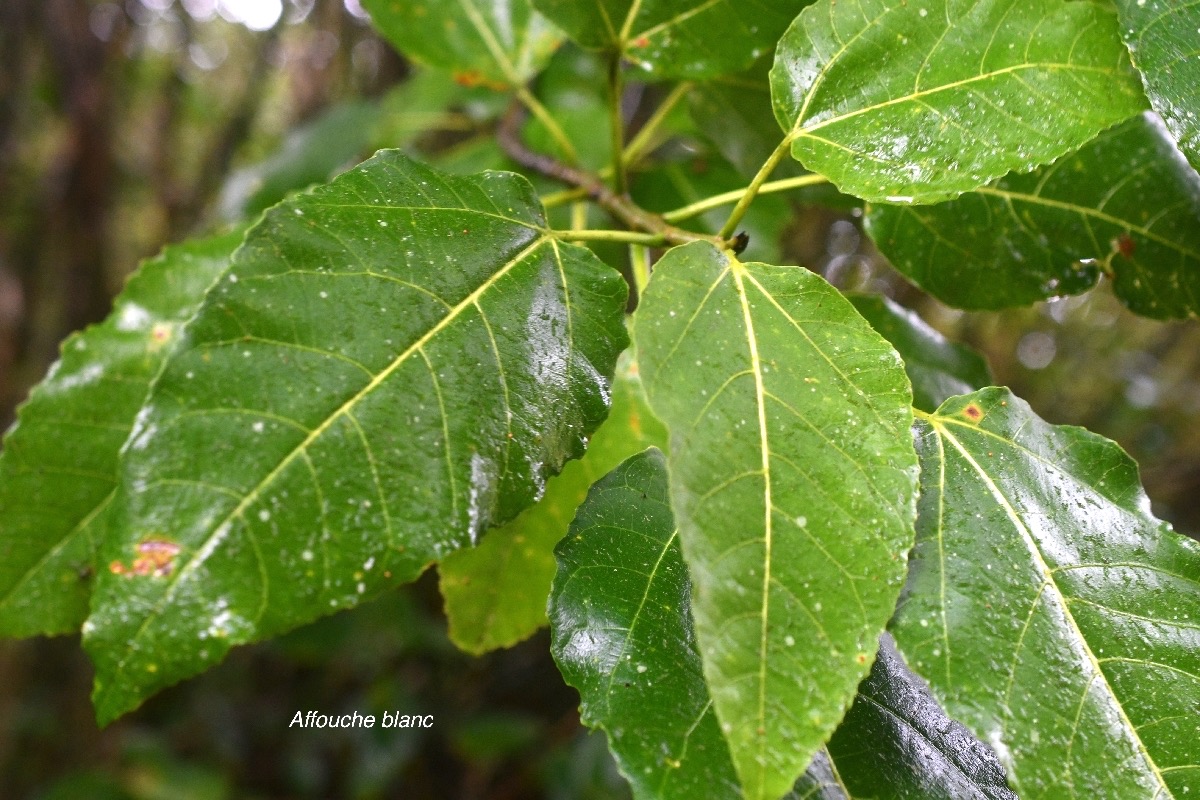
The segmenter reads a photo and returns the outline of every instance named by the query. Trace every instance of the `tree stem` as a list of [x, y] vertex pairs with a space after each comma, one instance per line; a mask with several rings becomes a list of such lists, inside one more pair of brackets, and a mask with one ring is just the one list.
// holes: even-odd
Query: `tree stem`
[[530, 150], [520, 139], [519, 130], [522, 114], [521, 105], [513, 104], [503, 118], [497, 132], [497, 141], [506, 154], [519, 165], [580, 189], [590, 198], [632, 229], [646, 233], [649, 237], [623, 241], [633, 241], [654, 246], [676, 245], [696, 241], [706, 241], [724, 250], [729, 244], [724, 238], [701, 234], [675, 227], [665, 222], [662, 217], [639, 207], [628, 196], [617, 194], [596, 175], [558, 161], [550, 156]]
[[[638, 245], [645, 247], [661, 247], [671, 244], [662, 234], [650, 233], [638, 231], [582, 229], [583, 230], [555, 230], [550, 233], [560, 241], [576, 242], [599, 241], [623, 243]], [[637, 268], [635, 264], [635, 278], [637, 274]]]
[[639, 302], [650, 279], [650, 252], [647, 246], [639, 244], [630, 244], [629, 250], [634, 286]]
[[623, 96], [623, 78], [621, 70], [621, 56], [619, 51], [614, 51], [608, 54], [608, 86], [609, 90], [611, 150], [613, 187], [618, 195], [626, 195], [628, 191], [628, 180], [625, 167], [624, 155], [625, 141], [625, 127], [622, 104]]

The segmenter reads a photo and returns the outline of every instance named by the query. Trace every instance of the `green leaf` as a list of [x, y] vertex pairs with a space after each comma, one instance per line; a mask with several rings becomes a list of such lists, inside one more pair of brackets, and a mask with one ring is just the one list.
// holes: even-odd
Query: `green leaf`
[[908, 800], [1017, 800], [1006, 784], [1004, 769], [993, 752], [973, 737], [963, 725], [947, 717], [921, 681], [906, 668], [886, 635], [870, 674], [860, 685], [858, 697], [828, 744], [795, 787], [794, 797], [836, 798], [842, 800], [889, 798]]
[[[689, 94], [689, 110], [697, 128], [740, 173], [747, 181], [753, 177], [772, 154], [779, 141], [772, 104], [769, 74], [773, 59], [764, 56], [745, 72], [720, 77], [697, 84]], [[785, 162], [772, 174], [776, 177], [789, 177], [803, 173], [796, 163]]]
[[561, 40], [560, 34], [525, 0], [509, 0], [499, 3], [482, 0], [362, 0], [362, 6], [367, 10], [380, 33], [403, 54], [425, 64], [454, 71], [458, 80], [467, 85], [486, 84], [501, 88], [524, 84], [544, 67]]
[[380, 105], [368, 101], [336, 105], [314, 120], [289, 131], [278, 152], [258, 164], [238, 170], [231, 175], [223, 187], [219, 202], [222, 216], [229, 221], [256, 216], [284, 198], [287, 194], [327, 180], [339, 171], [359, 161], [368, 145], [372, 127], [381, 117]]
[[991, 384], [992, 378], [987, 363], [980, 354], [968, 347], [949, 341], [916, 314], [884, 296], [874, 295], [849, 295], [848, 299], [873, 328], [896, 348], [904, 363], [905, 370], [913, 386], [914, 406], [921, 410], [931, 412], [950, 397], [967, 393]]
[[694, 614], [708, 684], [747, 798], [775, 798], [785, 792], [837, 725], [877, 650], [877, 639], [901, 589], [915, 506], [916, 463], [910, 436], [911, 391], [896, 352], [823, 279], [802, 269], [743, 263], [703, 242], [672, 249], [658, 264], [635, 318], [635, 339], [650, 406], [671, 432], [671, 495], [694, 588]]
[[592, 484], [627, 457], [651, 445], [666, 447], [666, 432], [646, 407], [635, 364], [627, 357], [619, 366], [612, 390], [612, 405], [609, 416], [591, 439], [584, 458], [566, 465], [561, 474], [549, 480], [543, 498], [508, 524], [488, 533], [477, 547], [453, 553], [439, 564], [440, 585], [448, 618], [450, 637], [460, 649], [475, 655], [515, 644], [531, 635], [547, 622], [546, 602], [555, 573], [554, 547], [566, 534], [569, 525]]
[[[560, 565], [551, 598], [552, 652], [568, 683], [580, 690], [584, 724], [605, 729], [619, 765], [639, 798], [741, 798], [740, 785], [709, 698], [690, 614], [691, 590], [669, 502], [666, 463], [654, 449], [628, 459], [593, 488], [557, 552]], [[1004, 772], [995, 755], [944, 714], [886, 641], [851, 709], [834, 734], [827, 751], [820, 751], [789, 797], [869, 798], [888, 786], [887, 796], [918, 799], [1015, 798], [1005, 787]]]
[[946, 709], [996, 750], [1010, 771], [1011, 784], [1021, 797], [1137, 798], [1181, 797], [1200, 790], [1196, 753], [1200, 699], [1200, 544], [1177, 535], [1152, 516], [1133, 461], [1113, 443], [1079, 428], [1048, 425], [1005, 389], [989, 389], [950, 401], [918, 422], [918, 449], [923, 465], [918, 537], [909, 584], [893, 625], [897, 643], [912, 667], [928, 681]]
[[1178, 0], [1116, 0], [1123, 36], [1141, 76], [1152, 107], [1162, 118], [1193, 166], [1200, 170], [1200, 38], [1200, 6]]
[[1073, 151], [1100, 132], [1145, 108], [1145, 97], [1118, 38], [1116, 14], [1098, 3], [1055, 0], [911, 0], [820, 0], [802, 13], [780, 41], [771, 78], [775, 110], [796, 159], [834, 182], [843, 192], [874, 202], [931, 203], [955, 197], [1014, 170], [1022, 172]]
[[414, 578], [430, 563], [474, 541], [490, 526], [507, 522], [539, 495], [546, 479], [583, 451], [583, 443], [607, 414], [609, 377], [627, 340], [622, 320], [626, 291], [623, 280], [584, 249], [559, 243], [547, 233], [532, 187], [522, 177], [503, 173], [451, 178], [393, 151], [385, 151], [327, 185], [278, 206], [255, 228], [188, 328], [186, 346], [171, 357], [142, 412], [123, 459], [111, 535], [83, 641], [98, 668], [94, 698], [99, 719], [109, 722], [156, 690], [217, 663], [231, 646], [277, 634]]
[[1200, 176], [1189, 166], [1155, 117], [1148, 113], [1103, 134], [1073, 155], [1030, 174], [1009, 176], [971, 194], [938, 206], [915, 208], [871, 206], [866, 217], [866, 228], [897, 269], [945, 303], [962, 308], [1004, 308], [1091, 289], [1102, 270], [1113, 275], [1115, 293], [1136, 312], [1156, 318], [1181, 317], [1200, 312]]
[[[597, 171], [611, 163], [612, 141], [609, 128], [609, 101], [603, 62], [597, 54], [572, 47], [564, 47], [559, 50], [538, 80], [537, 85], [539, 99], [558, 123], [577, 151], [580, 165]], [[524, 125], [524, 140], [537, 152], [555, 153], [559, 147], [541, 119], [531, 115]]]
[[689, 611], [691, 596], [687, 570], [680, 551], [668, 495], [667, 467], [662, 453], [654, 448], [626, 460], [593, 487], [557, 551], [558, 565], [550, 600], [553, 654], [567, 683], [581, 691], [581, 720], [588, 725], [605, 729], [618, 764], [639, 799], [739, 797], [737, 778], [707, 693]]
[[197, 310], [206, 289], [228, 265], [230, 256], [242, 239], [242, 230], [166, 248], [162, 254], [145, 262], [116, 300], [109, 319], [67, 339], [58, 362], [18, 412], [17, 424], [7, 433], [0, 459], [0, 520], [4, 521], [0, 544], [0, 635], [17, 637], [71, 632], [83, 622], [91, 589], [100, 519], [116, 487], [118, 452], [129, 433], [153, 379], [177, 341], [179, 327]]
[[743, 70], [771, 48], [798, 12], [813, 0], [653, 0], [533, 0], [535, 7], [561, 28], [575, 41], [586, 47], [617, 51], [643, 71], [636, 76], [647, 80], [678, 79], [700, 79]]

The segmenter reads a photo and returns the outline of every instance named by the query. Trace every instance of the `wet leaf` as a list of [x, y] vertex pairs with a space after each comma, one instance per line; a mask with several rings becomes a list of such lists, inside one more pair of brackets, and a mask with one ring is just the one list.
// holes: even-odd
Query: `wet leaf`
[[1116, 0], [1123, 37], [1131, 53], [1133, 62], [1140, 72], [1151, 105], [1161, 116], [1193, 166], [1200, 170], [1200, 45], [1200, 6], [1178, 0]]
[[1119, 39], [1115, 13], [1098, 3], [1055, 0], [984, 0], [969, 3], [952, 0], [820, 0], [802, 13], [780, 42], [771, 78], [776, 117], [789, 137], [792, 155], [808, 168], [829, 178], [842, 191], [873, 202], [930, 203], [953, 198], [1014, 170], [1023, 172], [1074, 150], [1106, 128], [1144, 109], [1146, 101]]
[[635, 341], [651, 407], [671, 432], [671, 495], [694, 588], [694, 615], [708, 684], [747, 798], [774, 798], [784, 793], [835, 728], [875, 655], [878, 636], [898, 597], [912, 533], [916, 469], [910, 441], [911, 391], [895, 351], [821, 278], [803, 269], [741, 263], [703, 242], [673, 249], [658, 264], [635, 318]]
[[498, 3], [481, 0], [362, 0], [362, 6], [368, 11], [377, 30], [404, 55], [427, 65], [452, 70], [457, 81], [467, 86], [488, 85], [501, 89], [525, 83], [544, 67], [561, 40], [561, 34], [530, 6], [530, 0], [508, 0]]
[[636, 0], [533, 0], [534, 6], [560, 27], [575, 41], [589, 48], [616, 50], [642, 71], [633, 75], [647, 80], [707, 78], [744, 69], [771, 48], [798, 12], [813, 0], [658, 0], [651, 2]]
[[974, 737], [963, 725], [947, 717], [919, 678], [910, 672], [899, 657], [890, 638], [886, 634], [870, 674], [860, 685], [854, 704], [828, 744], [796, 786], [792, 796], [854, 800], [1016, 800], [1016, 796], [1007, 786], [1004, 769], [993, 752]]
[[1007, 766], [1012, 787], [1021, 797], [1140, 798], [1182, 797], [1200, 790], [1195, 744], [1200, 733], [1200, 647], [1196, 647], [1200, 611], [1200, 544], [1178, 535], [1152, 516], [1133, 461], [1113, 443], [1079, 428], [1048, 425], [1005, 389], [989, 389], [949, 401], [917, 424], [923, 478], [917, 541], [909, 580], [893, 628], [899, 648], [950, 713], [992, 746]]
[[848, 295], [848, 299], [873, 328], [894, 346], [903, 360], [905, 369], [913, 387], [914, 407], [931, 413], [943, 402], [953, 396], [967, 393], [992, 384], [992, 378], [987, 363], [979, 353], [968, 347], [950, 341], [925, 322], [914, 312], [903, 307], [886, 297], [877, 295]]
[[568, 684], [580, 690], [582, 722], [605, 730], [617, 762], [638, 798], [739, 798], [737, 777], [708, 696], [689, 612], [691, 593], [669, 503], [666, 461], [660, 450], [652, 449], [628, 459], [593, 487], [557, 551], [558, 567], [550, 599], [552, 653]]
[[509, 523], [488, 533], [477, 547], [453, 553], [439, 564], [440, 583], [452, 641], [460, 648], [475, 655], [518, 643], [547, 623], [546, 604], [556, 567], [553, 547], [565, 536], [570, 523], [592, 484], [627, 457], [651, 445], [666, 447], [666, 432], [646, 407], [635, 364], [625, 357], [613, 383], [611, 413], [591, 439], [584, 458], [567, 464], [562, 473], [548, 481], [543, 499]]
[[[690, 615], [691, 591], [670, 507], [665, 459], [657, 450], [631, 457], [594, 487], [557, 552], [560, 564], [551, 599], [552, 651], [568, 683], [580, 690], [582, 721], [607, 731], [610, 745], [637, 798], [684, 798], [734, 799], [742, 796], [734, 767], [710, 701]], [[788, 798], [910, 798], [916, 800], [1014, 797], [1005, 786], [1004, 772], [995, 755], [944, 714], [886, 641], [851, 709], [834, 734], [827, 751], [821, 750]]]
[[915, 208], [871, 206], [866, 217], [867, 230], [896, 267], [920, 286], [948, 304], [962, 308], [1003, 308], [1090, 290], [1103, 271], [1113, 275], [1115, 294], [1135, 312], [1157, 318], [1182, 317], [1200, 312], [1200, 177], [1186, 162], [1157, 118], [1148, 113], [1105, 133], [1073, 155], [1027, 175], [1013, 175], [956, 200], [936, 206]]
[[[111, 720], [157, 690], [218, 662], [231, 646], [277, 634], [415, 578], [427, 565], [476, 540], [487, 527], [509, 521], [539, 495], [546, 479], [583, 451], [583, 443], [607, 414], [609, 380], [626, 339], [622, 318], [627, 289], [619, 275], [582, 248], [561, 244], [548, 235], [532, 188], [522, 177], [501, 173], [452, 178], [390, 150], [331, 182], [274, 208], [253, 231], [188, 328], [186, 345], [171, 358], [141, 414], [124, 458], [110, 536], [83, 641], [98, 668], [94, 701], [101, 721]], [[145, 563], [147, 542], [175, 544], [179, 551], [163, 563]]]
[[153, 379], [176, 344], [180, 327], [197, 310], [206, 289], [226, 267], [243, 235], [241, 230], [166, 248], [161, 255], [145, 262], [116, 300], [109, 319], [65, 340], [59, 360], [19, 411], [17, 422], [6, 436], [0, 460], [0, 518], [4, 521], [0, 544], [0, 635], [17, 637], [65, 633], [78, 629], [85, 617], [95, 569], [95, 549], [103, 529], [100, 520], [116, 487], [118, 452], [129, 433]]

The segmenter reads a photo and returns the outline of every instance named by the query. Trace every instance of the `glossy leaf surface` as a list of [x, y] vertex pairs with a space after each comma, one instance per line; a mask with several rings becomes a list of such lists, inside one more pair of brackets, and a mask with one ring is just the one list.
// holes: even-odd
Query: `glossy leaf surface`
[[71, 632], [84, 621], [95, 570], [95, 550], [103, 530], [100, 519], [116, 487], [118, 455], [154, 378], [178, 340], [179, 327], [196, 311], [207, 288], [226, 267], [242, 236], [241, 230], [166, 248], [162, 254], [145, 262], [116, 300], [109, 319], [65, 340], [59, 360], [19, 411], [17, 422], [6, 436], [0, 460], [0, 611], [0, 635], [17, 637]]
[[1151, 104], [1160, 115], [1194, 167], [1200, 170], [1200, 6], [1178, 0], [1116, 0], [1123, 35], [1142, 78]]
[[1030, 174], [1010, 176], [954, 201], [928, 207], [871, 206], [866, 217], [867, 230], [896, 267], [920, 286], [948, 304], [962, 308], [1002, 308], [1089, 290], [1103, 271], [1113, 275], [1115, 293], [1137, 313], [1160, 318], [1189, 316], [1200, 312], [1200, 177], [1188, 164], [1156, 117], [1146, 114], [1105, 133], [1078, 152]]
[[594, 486], [556, 552], [559, 564], [550, 599], [552, 652], [567, 682], [580, 690], [582, 722], [606, 730], [611, 748], [636, 797], [656, 800], [739, 797], [738, 781], [708, 695], [690, 616], [691, 590], [670, 507], [666, 460], [660, 451], [652, 449], [628, 459]]
[[647, 409], [635, 365], [626, 357], [613, 383], [611, 413], [591, 439], [583, 459], [566, 464], [561, 474], [548, 480], [544, 497], [511, 522], [488, 533], [475, 548], [456, 551], [439, 564], [440, 583], [452, 641], [464, 651], [477, 654], [512, 645], [526, 638], [547, 623], [546, 606], [556, 568], [554, 546], [564, 537], [577, 509], [586, 497], [590, 487], [624, 459], [652, 445], [666, 447], [666, 431]]
[[1009, 770], [1012, 788], [1023, 798], [1176, 798], [1199, 792], [1200, 676], [1200, 544], [1176, 534], [1152, 516], [1134, 464], [1114, 443], [1078, 428], [1050, 426], [1005, 389], [989, 389], [950, 401], [917, 424], [923, 490], [910, 580], [893, 626], [898, 645], [912, 667], [928, 681], [949, 713], [969, 726], [997, 751]]
[[870, 674], [860, 685], [858, 697], [826, 747], [796, 786], [792, 796], [838, 800], [1016, 800], [1016, 796], [1007, 786], [1004, 769], [993, 752], [979, 741], [961, 724], [947, 717], [921, 681], [906, 668], [886, 635]]
[[900, 355], [913, 388], [914, 406], [921, 410], [931, 412], [952, 396], [968, 393], [992, 383], [990, 371], [982, 356], [970, 348], [950, 341], [925, 322], [914, 312], [901, 306], [885, 296], [875, 295], [849, 295], [848, 299], [871, 326], [894, 346]]
[[[691, 591], [669, 503], [666, 463], [659, 451], [652, 450], [629, 459], [595, 486], [557, 552], [560, 562], [551, 601], [553, 653], [567, 681], [581, 691], [583, 722], [606, 730], [612, 750], [638, 798], [703, 798], [730, 800], [742, 797], [737, 776], [710, 701], [690, 615]], [[886, 642], [846, 717], [787, 798], [908, 798], [915, 800], [1012, 799], [996, 756], [945, 714]]]
[[403, 54], [425, 64], [454, 71], [457, 79], [465, 85], [486, 84], [501, 88], [525, 83], [543, 67], [561, 40], [561, 35], [525, 0], [490, 2], [483, 0], [362, 0], [362, 6], [368, 11], [377, 30]]
[[742, 263], [704, 243], [674, 248], [659, 262], [635, 318], [635, 341], [651, 407], [670, 432], [671, 495], [694, 588], [694, 614], [708, 684], [747, 798], [778, 797], [788, 789], [838, 723], [876, 652], [877, 639], [899, 592], [912, 535], [916, 466], [910, 438], [911, 392], [897, 354], [829, 284], [807, 270]]
[[106, 548], [84, 642], [97, 666], [95, 701], [100, 720], [111, 720], [156, 690], [218, 662], [231, 646], [278, 633], [415, 578], [428, 564], [476, 540], [488, 527], [507, 522], [539, 495], [546, 479], [583, 451], [583, 443], [607, 414], [609, 380], [626, 339], [622, 317], [627, 290], [620, 276], [582, 248], [560, 244], [547, 234], [531, 185], [505, 172], [452, 178], [390, 150], [330, 183], [274, 208], [255, 229], [188, 328], [186, 345], [170, 359], [132, 433], [112, 514], [116, 531]]
[[873, 202], [930, 203], [948, 199], [1013, 171], [1026, 171], [1074, 150], [1106, 128], [1144, 109], [1146, 100], [1118, 37], [1116, 14], [1098, 3], [1055, 0], [927, 0], [908, 2], [889, 0], [821, 0], [803, 11], [779, 43], [771, 80], [776, 117], [790, 139], [792, 155], [807, 168], [826, 176], [844, 192]]
[[799, 11], [813, 0], [611, 0], [533, 0], [535, 6], [577, 42], [589, 48], [615, 49], [641, 70], [640, 77], [651, 80], [704, 78], [742, 70], [771, 48]]

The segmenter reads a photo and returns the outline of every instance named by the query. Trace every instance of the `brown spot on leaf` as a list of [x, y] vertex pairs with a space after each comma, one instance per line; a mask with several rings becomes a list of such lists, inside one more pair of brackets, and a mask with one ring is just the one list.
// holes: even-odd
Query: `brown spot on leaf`
[[477, 70], [467, 70], [463, 71], [456, 71], [452, 73], [453, 80], [460, 85], [468, 88], [483, 87], [497, 91], [505, 91], [509, 89], [509, 86], [503, 82], [489, 79]]
[[175, 569], [175, 558], [181, 549], [179, 545], [166, 539], [151, 537], [139, 543], [135, 548], [135, 557], [132, 563], [127, 565], [117, 560], [110, 563], [109, 570], [114, 575], [161, 577], [169, 576]]
[[963, 408], [962, 415], [971, 422], [977, 423], [983, 419], [984, 413], [978, 404], [972, 403]]
[[1114, 251], [1119, 253], [1127, 259], [1131, 259], [1136, 250], [1136, 244], [1132, 237], [1127, 233], [1123, 233], [1112, 241], [1112, 246]]
[[642, 437], [642, 423], [640, 414], [635, 410], [631, 412], [628, 421], [630, 432], [635, 438], [640, 440]]

